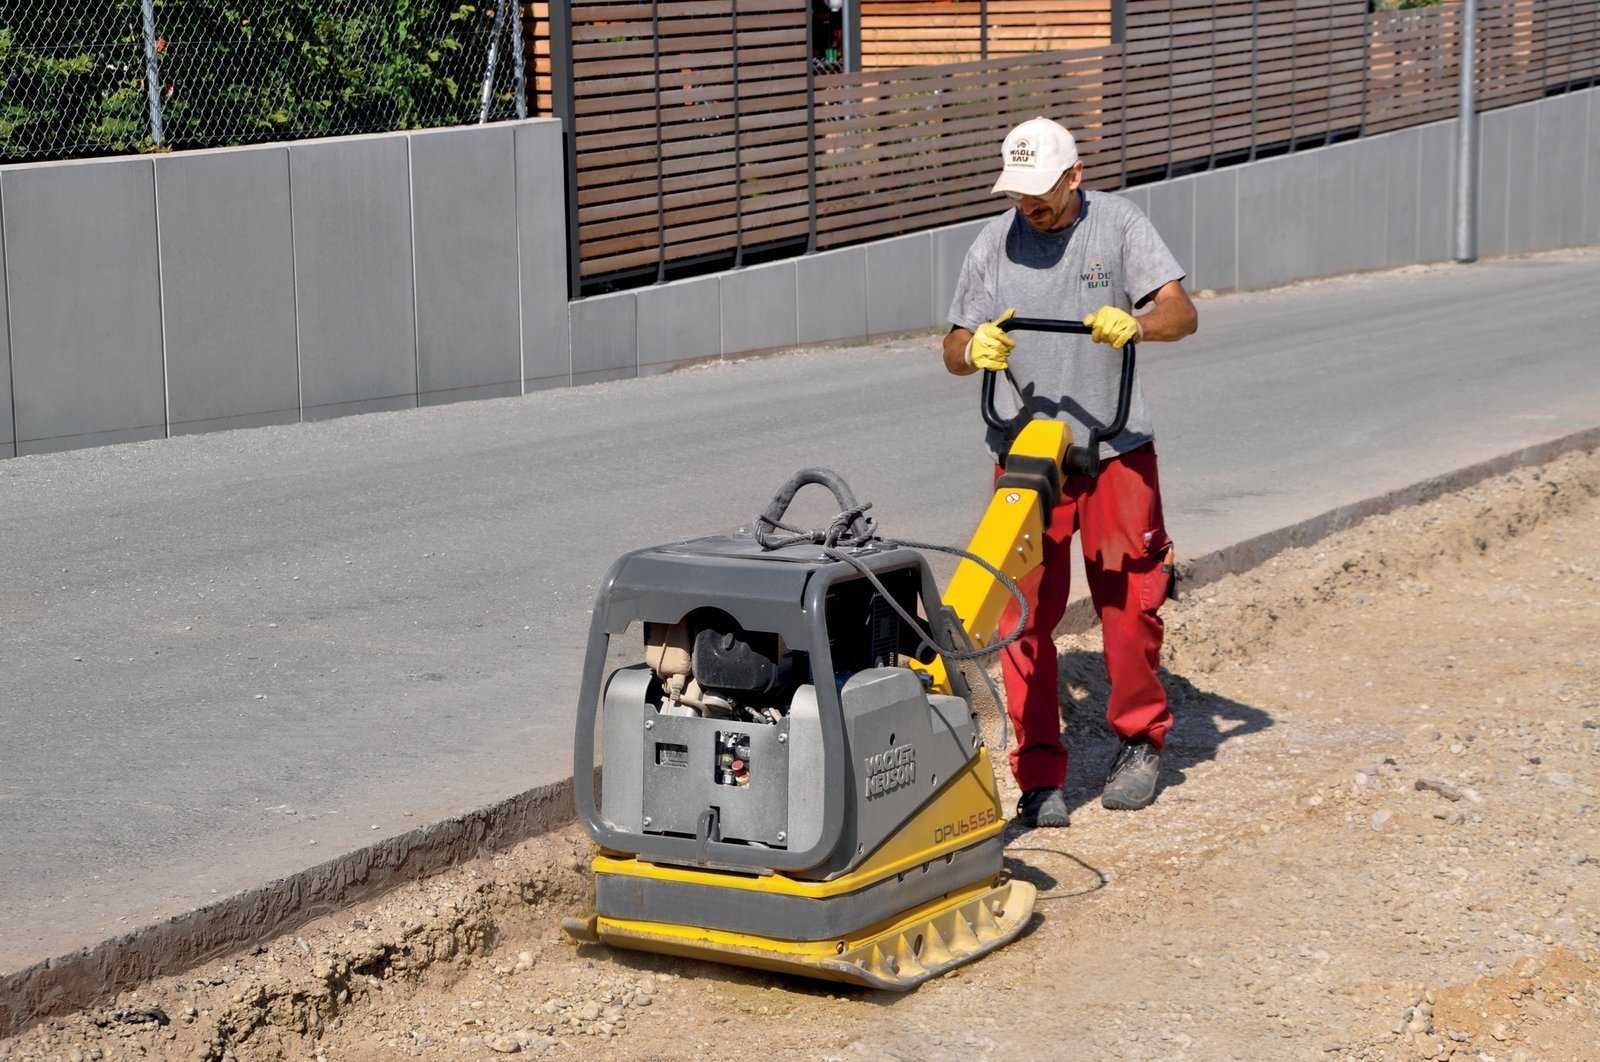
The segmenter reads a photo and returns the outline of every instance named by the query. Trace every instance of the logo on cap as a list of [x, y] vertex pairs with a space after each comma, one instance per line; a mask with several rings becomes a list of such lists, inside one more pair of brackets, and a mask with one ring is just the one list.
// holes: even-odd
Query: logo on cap
[[1034, 166], [1036, 151], [1027, 139], [1019, 139], [1010, 147], [1007, 165], [1029, 167]]

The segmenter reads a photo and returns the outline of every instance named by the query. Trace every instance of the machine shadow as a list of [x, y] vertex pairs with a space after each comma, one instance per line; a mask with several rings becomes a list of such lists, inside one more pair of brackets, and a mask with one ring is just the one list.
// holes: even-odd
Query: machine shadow
[[[1101, 653], [1076, 650], [1062, 652], [1059, 659], [1063, 737], [1069, 751], [1069, 766], [1065, 789], [1069, 810], [1074, 810], [1097, 798], [1118, 747], [1118, 740], [1104, 719], [1109, 687]], [[1189, 768], [1214, 759], [1219, 748], [1229, 740], [1269, 728], [1274, 723], [1269, 712], [1201, 688], [1187, 678], [1162, 668], [1159, 672], [1175, 720], [1163, 750], [1158, 794], [1184, 784]]]

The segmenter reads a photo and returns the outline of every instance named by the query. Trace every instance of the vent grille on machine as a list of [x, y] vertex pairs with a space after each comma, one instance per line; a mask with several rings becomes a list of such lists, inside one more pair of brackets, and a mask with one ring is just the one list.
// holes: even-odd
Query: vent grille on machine
[[898, 629], [899, 619], [888, 602], [881, 594], [873, 593], [870, 599], [867, 620], [871, 667], [891, 667], [897, 665], [899, 645]]

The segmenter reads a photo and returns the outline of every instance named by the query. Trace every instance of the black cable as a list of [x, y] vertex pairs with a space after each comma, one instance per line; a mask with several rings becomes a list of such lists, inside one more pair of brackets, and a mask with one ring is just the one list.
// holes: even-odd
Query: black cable
[[[865, 515], [872, 503], [857, 503], [841, 477], [827, 469], [805, 469], [793, 476], [754, 523], [754, 538], [763, 550], [774, 550], [797, 544], [816, 543], [831, 560], [849, 564], [867, 579], [926, 648], [954, 662], [977, 660], [992, 655], [1017, 642], [1031, 617], [1028, 602], [1016, 583], [988, 561], [964, 549], [944, 545], [882, 538], [873, 519]], [[988, 646], [974, 649], [946, 646], [905, 609], [871, 569], [847, 550], [859, 550], [870, 546], [899, 547], [945, 553], [972, 561], [994, 577], [1019, 604], [1019, 619], [1011, 632]], [[785, 524], [780, 520], [800, 486], [814, 482], [828, 487], [844, 507], [824, 528], [804, 529]]]
[[[999, 754], [1007, 751], [1010, 745], [1010, 722], [1006, 699], [996, 684], [987, 667], [976, 668], [989, 692], [999, 718], [999, 742], [994, 751]], [[970, 637], [964, 628], [958, 626], [955, 630], [968, 650], [973, 647]]]

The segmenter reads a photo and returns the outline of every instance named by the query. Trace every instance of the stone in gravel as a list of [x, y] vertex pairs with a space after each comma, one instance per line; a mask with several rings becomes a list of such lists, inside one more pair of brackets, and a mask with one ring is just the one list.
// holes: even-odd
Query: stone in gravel
[[1446, 1028], [1446, 1036], [1452, 1041], [1458, 1043], [1463, 1043], [1467, 1042], [1469, 1038], [1465, 1032], [1452, 1028]]
[[651, 1005], [653, 996], [640, 990], [633, 998], [632, 1005], [636, 1007], [647, 1007]]
[[516, 963], [514, 968], [516, 972], [524, 972], [532, 968], [534, 962], [532, 954], [527, 951], [523, 951], [518, 954]]
[[1504, 1041], [1508, 1039], [1510, 1032], [1508, 1026], [1503, 1022], [1495, 1024], [1490, 1030], [1490, 1034], [1496, 1041]]
[[516, 1053], [521, 1049], [521, 1045], [516, 1039], [506, 1036], [499, 1036], [487, 1041], [487, 1044], [492, 1051], [505, 1054]]
[[605, 1021], [614, 1024], [623, 1019], [623, 1009], [619, 1006], [613, 1005], [604, 1009], [603, 1016]]
[[603, 1013], [603, 1006], [595, 1001], [591, 1000], [585, 1002], [578, 1008], [577, 1017], [581, 1020], [588, 1022], [597, 1021]]
[[1461, 800], [1463, 795], [1459, 789], [1445, 782], [1433, 779], [1418, 778], [1413, 785], [1416, 791], [1432, 791], [1450, 802], [1457, 802]]
[[1545, 780], [1552, 785], [1563, 788], [1570, 788], [1573, 784], [1573, 776], [1564, 772], [1550, 772], [1545, 776]]
[[1380, 810], [1372, 815], [1370, 821], [1371, 829], [1376, 832], [1381, 832], [1385, 827], [1393, 818], [1393, 812], [1386, 810]]

